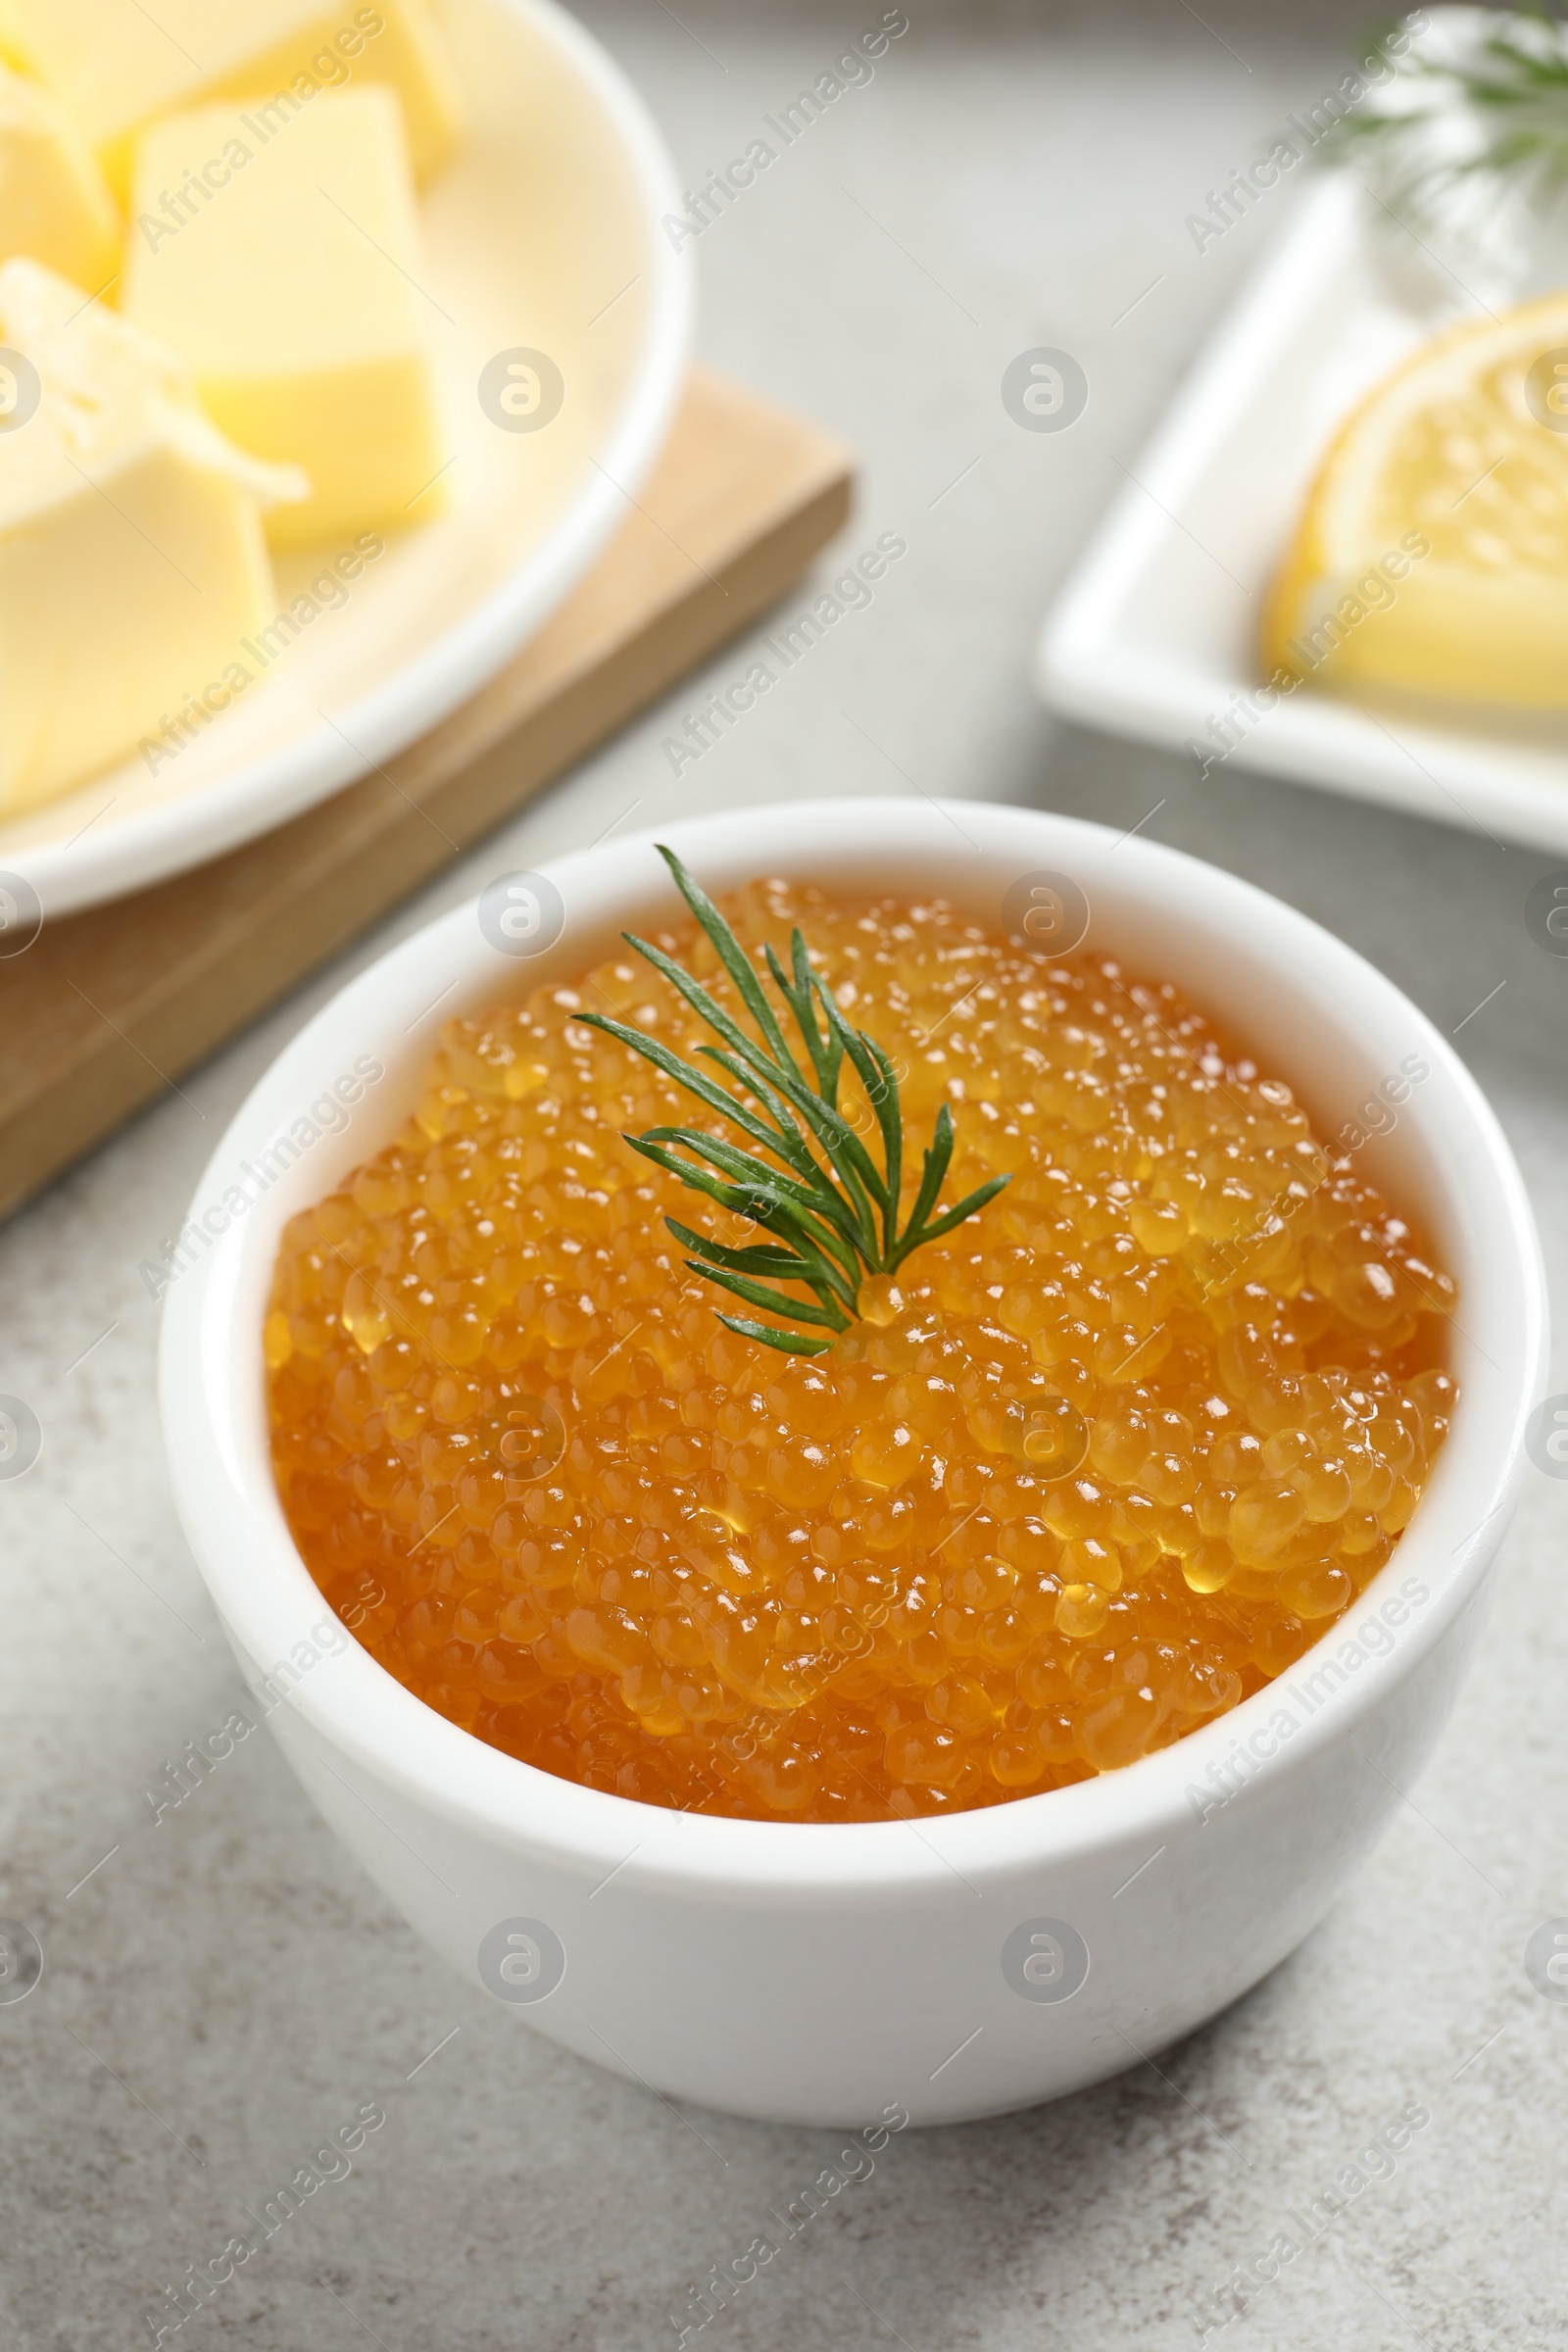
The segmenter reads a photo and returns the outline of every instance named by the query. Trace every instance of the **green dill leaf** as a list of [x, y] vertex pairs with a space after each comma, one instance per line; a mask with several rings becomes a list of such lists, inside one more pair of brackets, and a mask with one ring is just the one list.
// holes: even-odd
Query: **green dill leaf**
[[955, 1146], [955, 1132], [949, 1104], [942, 1103], [934, 1129], [933, 1142], [924, 1154], [921, 1184], [906, 1231], [912, 1232], [920, 1230], [939, 1197]]
[[782, 1033], [751, 962], [726, 919], [693, 877], [680, 858], [664, 845], [656, 845], [690, 909], [718, 954], [771, 1051], [780, 1062], [795, 1066]]
[[876, 1064], [879, 1087], [867, 1086], [867, 1091], [883, 1139], [887, 1190], [892, 1213], [886, 1232], [886, 1244], [891, 1247], [896, 1236], [897, 1210], [902, 1189], [903, 1165], [903, 1114], [894, 1065], [879, 1044], [865, 1032], [858, 1032]]
[[807, 1261], [789, 1250], [757, 1246], [738, 1250], [697, 1233], [672, 1217], [665, 1216], [666, 1228], [681, 1246], [711, 1259], [715, 1263], [743, 1273], [808, 1279]]
[[678, 1143], [723, 1175], [736, 1187], [754, 1189], [760, 1198], [780, 1200], [804, 1214], [837, 1225], [853, 1249], [858, 1241], [842, 1201], [826, 1189], [811, 1189], [780, 1171], [772, 1169], [721, 1139], [695, 1129], [648, 1129], [644, 1140], [661, 1145]]
[[765, 1326], [744, 1318], [733, 1317], [715, 1310], [717, 1320], [732, 1332], [782, 1353], [807, 1357], [819, 1357], [831, 1351], [832, 1343], [783, 1331], [773, 1326]]
[[913, 1237], [906, 1240], [901, 1252], [901, 1258], [914, 1249], [949, 1232], [974, 1215], [1006, 1187], [1011, 1180], [1009, 1174], [1001, 1174], [978, 1188], [956, 1206], [934, 1221], [923, 1226]]
[[724, 1269], [711, 1267], [694, 1259], [685, 1261], [690, 1270], [747, 1302], [792, 1319], [841, 1332], [849, 1328], [851, 1318], [834, 1307], [810, 1303], [774, 1291], [771, 1287]]

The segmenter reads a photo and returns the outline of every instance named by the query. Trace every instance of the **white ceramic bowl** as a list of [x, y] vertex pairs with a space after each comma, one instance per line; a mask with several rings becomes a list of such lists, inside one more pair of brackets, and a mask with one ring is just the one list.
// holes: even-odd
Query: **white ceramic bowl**
[[[520, 963], [489, 946], [470, 905], [420, 932], [356, 980], [286, 1050], [244, 1105], [206, 1174], [192, 1209], [206, 1236], [167, 1298], [161, 1399], [179, 1511], [225, 1630], [253, 1689], [279, 1666], [270, 1722], [323, 1815], [404, 1916], [461, 1971], [564, 2045], [663, 2091], [749, 2114], [818, 2124], [864, 2125], [898, 2101], [920, 2123], [980, 2116], [1054, 2096], [1114, 2072], [1206, 2021], [1275, 1965], [1322, 1916], [1423, 1764], [1473, 1651], [1544, 1357], [1544, 1289], [1536, 1237], [1519, 1175], [1492, 1111], [1446, 1041], [1388, 979], [1300, 915], [1213, 866], [1070, 819], [964, 802], [945, 810], [887, 800], [786, 806], [672, 826], [666, 835], [710, 888], [772, 872], [858, 889], [935, 889], [992, 918], [1019, 875], [1065, 871], [1087, 891], [1096, 946], [1235, 1018], [1330, 1133], [1377, 1099], [1384, 1131], [1363, 1147], [1367, 1173], [1425, 1222], [1463, 1294], [1454, 1346], [1463, 1397], [1437, 1470], [1392, 1563], [1286, 1679], [1169, 1749], [1089, 1784], [944, 1820], [854, 1826], [784, 1825], [678, 1815], [565, 1783], [491, 1749], [408, 1693], [331, 1620], [293, 1546], [270, 1475], [260, 1331], [281, 1225], [391, 1138], [442, 1019], [583, 968], [630, 922], [647, 927], [675, 902], [646, 835], [568, 858], [549, 869], [566, 909], [564, 934], [548, 954]], [[1227, 1802], [1209, 1774], [1240, 1756]]]
[[[443, 396], [446, 508], [416, 527], [385, 533], [385, 553], [360, 571], [349, 593], [325, 571], [339, 545], [274, 559], [279, 611], [326, 579], [308, 629], [197, 739], [152, 774], [139, 755], [41, 808], [0, 822], [0, 871], [24, 879], [51, 917], [150, 885], [277, 826], [424, 735], [499, 671], [578, 582], [627, 517], [664, 443], [686, 375], [694, 309], [695, 258], [673, 253], [661, 220], [681, 205], [672, 165], [643, 103], [600, 44], [553, 0], [439, 0], [468, 120], [461, 151], [420, 196], [428, 326]], [[544, 351], [564, 377], [564, 405], [545, 430], [502, 430], [482, 404], [483, 372], [501, 354]]]

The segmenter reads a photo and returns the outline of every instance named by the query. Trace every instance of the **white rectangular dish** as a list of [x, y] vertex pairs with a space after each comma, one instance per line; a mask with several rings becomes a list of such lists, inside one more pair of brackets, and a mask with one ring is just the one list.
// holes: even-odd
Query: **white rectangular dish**
[[[1038, 652], [1037, 684], [1051, 708], [1079, 721], [1179, 750], [1199, 744], [1213, 762], [1278, 775], [1548, 850], [1568, 851], [1568, 722], [1551, 718], [1456, 719], [1396, 704], [1360, 705], [1310, 690], [1250, 713], [1236, 701], [1261, 682], [1256, 641], [1264, 595], [1327, 441], [1352, 402], [1410, 348], [1455, 316], [1455, 302], [1427, 311], [1400, 297], [1376, 252], [1355, 183], [1339, 173], [1323, 176], [1211, 342], [1048, 620]], [[1208, 729], [1235, 711], [1230, 751]]]

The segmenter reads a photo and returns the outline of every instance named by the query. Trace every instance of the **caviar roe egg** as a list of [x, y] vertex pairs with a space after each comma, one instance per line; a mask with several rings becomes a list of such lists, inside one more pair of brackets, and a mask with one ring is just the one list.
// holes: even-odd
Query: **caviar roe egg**
[[[862, 1290], [860, 1319], [821, 1359], [787, 1358], [722, 1327], [723, 1297], [687, 1271], [664, 1215], [740, 1244], [756, 1232], [648, 1165], [621, 1135], [692, 1118], [691, 1098], [579, 1015], [609, 1010], [688, 1056], [707, 1036], [683, 1000], [631, 953], [444, 1031], [415, 1115], [392, 1145], [285, 1229], [265, 1331], [275, 1479], [298, 1548], [330, 1605], [395, 1678], [457, 1725], [545, 1771], [640, 1801], [728, 1815], [825, 1822], [951, 1813], [1053, 1788], [1126, 1765], [1238, 1704], [1319, 1639], [1391, 1557], [1445, 1438], [1456, 1391], [1444, 1367], [1455, 1287], [1411, 1227], [1312, 1126], [1294, 1097], [1167, 982], [1133, 977], [1102, 956], [1048, 961], [938, 900], [856, 902], [765, 880], [732, 895], [723, 907], [751, 955], [803, 927], [816, 966], [896, 1063], [907, 1136], [922, 1145], [943, 1102], [958, 1132], [948, 1200], [1005, 1171], [1011, 1184], [976, 1217]], [[744, 1018], [709, 942], [691, 926], [658, 942]], [[871, 1110], [850, 1077], [844, 1106], [869, 1135]]]

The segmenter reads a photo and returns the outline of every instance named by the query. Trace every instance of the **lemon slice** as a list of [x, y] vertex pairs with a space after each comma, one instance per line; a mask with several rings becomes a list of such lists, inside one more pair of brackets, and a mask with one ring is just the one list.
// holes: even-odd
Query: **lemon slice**
[[1422, 347], [1369, 394], [1341, 428], [1322, 463], [1296, 536], [1273, 586], [1262, 629], [1266, 666], [1345, 693], [1374, 686], [1446, 698], [1568, 710], [1568, 291], [1464, 324]]

